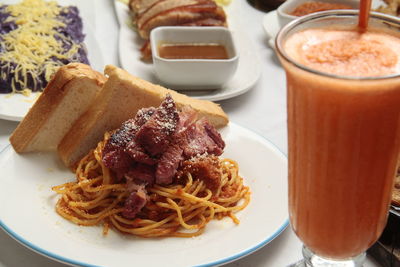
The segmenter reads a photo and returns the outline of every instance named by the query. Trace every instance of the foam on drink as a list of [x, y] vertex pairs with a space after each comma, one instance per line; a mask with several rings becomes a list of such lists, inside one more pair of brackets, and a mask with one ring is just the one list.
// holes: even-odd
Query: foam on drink
[[348, 76], [373, 77], [400, 73], [400, 40], [398, 36], [394, 36], [386, 33], [371, 29], [367, 32], [361, 33], [355, 30], [337, 29], [331, 29], [309, 29], [291, 36], [285, 43], [284, 48], [287, 54], [297, 62], [313, 69], [332, 74]]

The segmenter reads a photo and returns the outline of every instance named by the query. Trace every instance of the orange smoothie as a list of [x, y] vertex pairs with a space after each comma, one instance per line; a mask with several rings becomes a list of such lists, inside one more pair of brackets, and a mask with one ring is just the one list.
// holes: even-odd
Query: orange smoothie
[[342, 77], [378, 77], [400, 73], [400, 37], [387, 34], [381, 30], [368, 29], [366, 33], [361, 34], [356, 30], [331, 27], [323, 29], [308, 29], [295, 33], [287, 39], [283, 46], [284, 50], [293, 61], [320, 72], [340, 75], [342, 79], [303, 70], [281, 58], [287, 74], [288, 104], [289, 179], [289, 208], [292, 227], [298, 236], [310, 250], [321, 256], [334, 259], [340, 259], [355, 256], [367, 250], [379, 237], [386, 223], [387, 216], [400, 149], [400, 78], [370, 79], [346, 79]]

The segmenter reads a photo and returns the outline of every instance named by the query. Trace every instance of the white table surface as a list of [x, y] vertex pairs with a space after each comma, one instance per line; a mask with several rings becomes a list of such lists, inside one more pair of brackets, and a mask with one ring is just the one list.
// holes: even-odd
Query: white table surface
[[[257, 84], [247, 93], [232, 99], [219, 102], [224, 110], [228, 113], [230, 120], [263, 135], [285, 153], [287, 152], [286, 131], [286, 104], [285, 79], [284, 72], [280, 66], [277, 58], [267, 43], [267, 38], [262, 28], [263, 13], [254, 9], [243, 0], [232, 0], [236, 1], [243, 1], [243, 7], [241, 19], [242, 26], [254, 43], [262, 63], [262, 74]], [[274, 240], [254, 253], [225, 266], [231, 267], [264, 266], [286, 266], [301, 258], [301, 244], [289, 226], [285, 231]], [[105, 64], [119, 65], [117, 48], [118, 36], [118, 26], [112, 0], [96, 0], [94, 8], [96, 15], [96, 23], [95, 34], [102, 52]], [[59, 263], [38, 254], [26, 248], [11, 238], [4, 231], [0, 230], [0, 267], [12, 267], [21, 266], [44, 267], [52, 266], [57, 267], [66, 266], [65, 264]], [[18, 123], [0, 120], [0, 152], [8, 143], [8, 138]], [[380, 265], [368, 257], [365, 267], [375, 267]]]

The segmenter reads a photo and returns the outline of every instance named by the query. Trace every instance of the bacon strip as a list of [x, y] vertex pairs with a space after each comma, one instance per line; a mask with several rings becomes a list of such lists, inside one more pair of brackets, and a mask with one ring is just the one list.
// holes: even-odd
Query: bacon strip
[[[134, 15], [134, 22], [137, 26], [139, 34], [145, 41], [149, 40], [151, 30], [157, 27], [162, 26], [227, 26], [226, 19], [226, 15], [223, 9], [216, 4], [213, 0], [130, 0], [129, 6]], [[151, 51], [149, 45], [145, 44], [141, 50], [144, 59], [149, 59], [151, 56]]]
[[208, 4], [197, 4], [186, 6], [175, 7], [175, 8], [160, 12], [141, 23], [138, 23], [139, 33], [143, 39], [148, 39], [151, 31], [153, 29], [160, 26], [174, 26], [187, 24], [206, 19], [210, 18], [224, 22], [226, 21], [226, 17], [224, 11], [214, 3], [211, 4], [207, 3]]
[[194, 0], [159, 0], [156, 2], [143, 12], [139, 14], [137, 14], [136, 18], [137, 24], [139, 28], [150, 19], [155, 16], [156, 16], [160, 13], [173, 9], [177, 7], [180, 7], [193, 5], [204, 1]]

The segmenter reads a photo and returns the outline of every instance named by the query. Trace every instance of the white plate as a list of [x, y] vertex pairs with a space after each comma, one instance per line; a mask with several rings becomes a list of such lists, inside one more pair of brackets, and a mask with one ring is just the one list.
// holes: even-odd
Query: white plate
[[267, 34], [269, 38], [268, 43], [270, 47], [274, 49], [275, 47], [275, 38], [280, 29], [278, 18], [277, 11], [272, 11], [263, 16], [263, 20], [262, 22], [265, 33]]
[[[258, 53], [253, 44], [244, 31], [240, 29], [240, 25], [238, 21], [240, 18], [240, 10], [241, 0], [235, 0], [225, 8], [227, 16], [229, 28], [233, 34], [234, 41], [238, 49], [239, 55], [239, 59], [238, 68], [233, 78], [225, 84], [222, 88], [214, 90], [181, 90], [179, 91], [195, 98], [215, 101], [232, 98], [246, 92], [252, 88], [259, 78], [261, 73], [261, 67]], [[129, 25], [130, 18], [128, 6], [119, 0], [114, 0], [115, 8], [120, 26], [119, 39], [119, 58], [121, 66], [130, 73], [143, 79], [160, 84], [160, 82], [155, 75], [152, 64], [141, 61], [140, 49], [143, 43], [139, 36]]]
[[[64, 6], [69, 5], [77, 6], [80, 11], [80, 14], [82, 18], [84, 27], [83, 31], [86, 35], [85, 42], [88, 52], [88, 58], [93, 68], [101, 72], [103, 71], [103, 63], [101, 51], [95, 38], [94, 32], [93, 30], [95, 21], [92, 1], [84, 0], [86, 1], [72, 0], [60, 0], [57, 2]], [[21, 121], [35, 101], [38, 97], [40, 93], [33, 93], [28, 97], [18, 94], [0, 94], [0, 119], [15, 121]], [[20, 2], [20, 0], [7, 0], [2, 2], [2, 4], [14, 4]]]
[[270, 242], [282, 232], [288, 224], [287, 191], [287, 158], [267, 140], [251, 131], [232, 123], [220, 131], [227, 145], [223, 156], [231, 158], [238, 161], [241, 174], [251, 189], [251, 200], [248, 207], [237, 214], [241, 224], [236, 225], [229, 219], [211, 221], [202, 236], [191, 238], [156, 238], [148, 239], [124, 236], [112, 230], [106, 238], [102, 236], [102, 228], [78, 226], [60, 217], [55, 211], [54, 206], [58, 197], [51, 190], [52, 186], [74, 180], [74, 175], [61, 164], [54, 154], [31, 154], [19, 155], [9, 146], [0, 153], [0, 226], [15, 239], [29, 248], [43, 255], [68, 264], [87, 266], [165, 266], [166, 262], [170, 266], [211, 266], [223, 264], [236, 260], [253, 252]]

